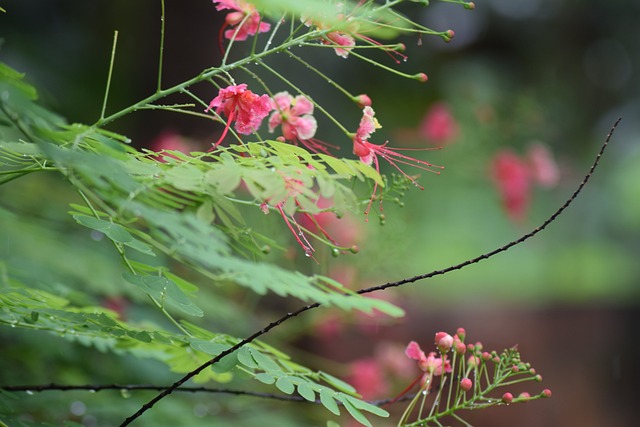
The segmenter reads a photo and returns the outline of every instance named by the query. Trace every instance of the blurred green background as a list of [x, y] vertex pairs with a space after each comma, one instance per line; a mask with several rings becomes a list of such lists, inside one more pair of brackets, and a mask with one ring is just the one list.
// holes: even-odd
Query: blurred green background
[[[383, 293], [406, 310], [407, 318], [393, 324], [378, 318], [341, 317], [344, 325], [327, 340], [314, 330], [335, 313], [319, 312], [301, 320], [293, 332], [284, 325], [277, 338], [296, 334], [293, 353], [348, 377], [352, 361], [373, 356], [385, 343], [403, 347], [410, 339], [429, 345], [435, 332], [464, 326], [471, 338], [497, 350], [518, 343], [524, 358], [535, 366], [555, 395], [551, 400], [484, 411], [469, 418], [476, 425], [506, 426], [631, 425], [638, 413], [633, 385], [639, 380], [640, 274], [640, 86], [640, 4], [632, 1], [604, 2], [593, 0], [479, 0], [474, 11], [437, 1], [427, 8], [413, 3], [402, 9], [423, 24], [438, 30], [454, 29], [457, 35], [448, 45], [436, 38], [404, 37], [409, 59], [397, 67], [409, 73], [426, 72], [430, 81], [421, 84], [382, 72], [352, 58], [343, 61], [327, 49], [308, 58], [354, 93], [368, 93], [383, 127], [375, 136], [395, 147], [420, 147], [426, 144], [417, 130], [426, 112], [436, 103], [447, 105], [458, 127], [457, 135], [441, 150], [416, 154], [446, 168], [440, 176], [423, 173], [420, 182], [426, 190], [409, 189], [401, 207], [389, 200], [385, 203], [385, 226], [379, 226], [375, 214], [367, 224], [358, 217], [360, 254], [322, 259], [319, 271], [346, 278], [356, 289], [444, 268], [502, 246], [539, 225], [569, 197], [583, 178], [616, 118], [623, 119], [597, 172], [575, 203], [541, 235], [492, 259], [449, 274]], [[99, 116], [114, 29], [120, 31], [110, 108], [127, 106], [155, 90], [160, 2], [0, 0], [7, 13], [0, 15], [0, 60], [21, 71], [40, 91], [43, 103], [72, 122], [93, 123]], [[95, 245], [66, 218], [68, 195], [59, 181], [25, 177], [20, 182], [0, 187], [1, 226], [0, 259], [7, 264], [22, 261], [73, 278], [78, 286], [91, 286], [98, 299], [122, 294], [116, 258], [106, 246]], [[0, 385], [58, 382], [170, 382], [176, 376], [144, 360], [119, 358], [39, 333], [23, 334], [0, 330], [1, 356]], [[268, 415], [269, 425], [324, 425], [308, 417], [308, 407], [208, 395], [180, 395], [162, 401], [139, 425], [254, 425]], [[222, 19], [209, 1], [186, 2], [167, 0], [166, 85], [178, 83], [219, 62], [218, 31]], [[491, 177], [493, 156], [508, 147], [520, 155], [533, 142], [545, 143], [553, 153], [561, 174], [557, 187], [534, 190], [526, 218], [518, 224], [507, 217]], [[49, 393], [17, 401], [13, 410], [26, 421], [73, 419], [88, 426], [115, 425], [147, 399], [141, 393], [125, 399], [117, 393]], [[207, 145], [220, 130], [201, 120], [165, 113], [141, 112], [114, 123], [110, 129], [131, 137], [136, 146], [148, 147], [161, 132], [172, 131]], [[315, 99], [355, 125], [360, 113], [317, 79], [292, 66], [292, 81], [306, 85]], [[263, 325], [260, 318], [225, 326], [241, 336]], [[390, 398], [404, 388], [398, 378], [388, 378]], [[339, 133], [322, 129], [317, 137], [334, 143]], [[85, 253], [86, 271], [74, 261], [76, 252]], [[297, 302], [270, 302], [274, 308], [297, 307]], [[207, 100], [215, 95], [209, 87], [195, 88]], [[290, 67], [282, 58], [275, 58], [274, 67]], [[344, 142], [341, 155], [350, 156], [349, 140]], [[378, 60], [393, 65], [383, 54]]]

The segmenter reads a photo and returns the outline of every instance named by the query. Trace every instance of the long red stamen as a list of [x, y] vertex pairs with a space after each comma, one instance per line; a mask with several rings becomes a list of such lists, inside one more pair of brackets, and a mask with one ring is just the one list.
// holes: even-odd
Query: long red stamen
[[[308, 241], [301, 228], [294, 218], [289, 218], [285, 213], [282, 207], [282, 203], [279, 203], [276, 207], [280, 213], [284, 220], [288, 228], [289, 228], [298, 244], [304, 249], [306, 257], [311, 257], [314, 261], [318, 262], [313, 256], [314, 249]], [[297, 229], [297, 231], [293, 228], [292, 222]]]
[[[402, 62], [407, 62], [408, 56], [401, 53], [369, 37], [362, 34], [358, 34], [355, 36], [372, 44], [382, 48], [385, 53], [397, 64], [399, 64]], [[402, 59], [401, 61], [393, 55], [396, 55]]]
[[421, 380], [424, 375], [425, 374], [420, 374], [415, 380], [398, 395], [390, 401], [382, 406], [386, 406], [390, 405], [396, 402], [405, 395]]
[[226, 135], [234, 118], [235, 114], [235, 110], [231, 110], [229, 117], [225, 125], [225, 129], [224, 129], [222, 134], [216, 143], [214, 143], [212, 147], [207, 151], [212, 151], [222, 142]]
[[[377, 191], [378, 186], [378, 182], [374, 180], [374, 186], [373, 191], [366, 209], [364, 213], [365, 213], [365, 222], [368, 222], [368, 216], [372, 205], [373, 199], [374, 198]], [[380, 173], [379, 169], [379, 165], [377, 157], [374, 155], [373, 159], [375, 166], [376, 172]], [[380, 204], [380, 210], [382, 210], [382, 196], [379, 197], [381, 197]]]
[[317, 139], [311, 138], [303, 140], [297, 138], [294, 142], [297, 146], [299, 143], [309, 150], [315, 153], [323, 153], [327, 155], [333, 156], [329, 150], [329, 148], [334, 149], [339, 149], [339, 147]]
[[219, 48], [221, 53], [224, 53], [223, 42], [224, 31], [229, 24], [225, 21], [221, 27], [219, 33]]
[[[304, 212], [305, 217], [307, 217], [317, 228], [328, 240], [336, 246], [338, 246], [337, 242], [332, 238], [330, 236], [327, 232], [319, 223], [315, 217], [307, 212]], [[298, 206], [300, 206], [299, 203]]]

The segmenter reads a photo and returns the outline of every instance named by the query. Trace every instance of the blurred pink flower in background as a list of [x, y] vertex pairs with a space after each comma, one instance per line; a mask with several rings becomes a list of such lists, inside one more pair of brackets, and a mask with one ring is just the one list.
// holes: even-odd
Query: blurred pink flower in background
[[535, 143], [528, 148], [527, 157], [530, 164], [532, 176], [535, 182], [541, 186], [548, 188], [556, 186], [559, 180], [559, 168], [553, 157], [552, 153], [546, 145], [541, 143]]
[[501, 196], [503, 205], [507, 213], [512, 220], [519, 222], [524, 219], [529, 206], [530, 194], [530, 186], [531, 178], [529, 165], [511, 150], [501, 150], [494, 158], [492, 162], [493, 179]]
[[353, 362], [350, 366], [350, 373], [348, 382], [353, 385], [363, 398], [369, 400], [383, 397], [389, 392], [389, 386], [386, 380], [382, 369], [378, 361], [372, 358], [367, 358]]
[[[173, 151], [177, 151], [188, 154], [199, 149], [198, 145], [195, 141], [183, 136], [176, 132], [171, 130], [164, 130], [157, 136], [153, 140], [150, 144], [149, 149], [155, 152], [161, 152], [165, 150]], [[165, 162], [162, 156], [157, 156], [156, 161]], [[175, 158], [175, 156], [168, 154], [167, 156]]]
[[529, 147], [526, 157], [519, 156], [509, 149], [503, 149], [496, 154], [492, 162], [492, 177], [502, 198], [502, 203], [509, 217], [516, 222], [522, 222], [525, 218], [529, 207], [533, 183], [548, 188], [555, 186], [559, 180], [559, 168], [546, 144], [537, 143]]
[[420, 125], [419, 130], [420, 136], [435, 145], [442, 145], [450, 142], [459, 134], [459, 127], [455, 119], [448, 106], [444, 103], [434, 103], [426, 113]]

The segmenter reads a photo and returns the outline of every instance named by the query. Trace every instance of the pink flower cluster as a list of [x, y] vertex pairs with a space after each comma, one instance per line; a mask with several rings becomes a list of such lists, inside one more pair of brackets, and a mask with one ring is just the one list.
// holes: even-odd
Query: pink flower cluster
[[[457, 333], [453, 336], [445, 332], [439, 332], [435, 334], [434, 343], [438, 349], [438, 352], [431, 352], [427, 354], [422, 350], [417, 342], [411, 341], [406, 348], [405, 353], [406, 356], [418, 362], [418, 367], [424, 372], [421, 383], [423, 387], [429, 387], [433, 377], [442, 375], [451, 372], [451, 366], [450, 362], [447, 358], [447, 353], [452, 349], [458, 354], [464, 354], [466, 351], [464, 340], [466, 333], [463, 328], [458, 328]], [[469, 382], [465, 381], [461, 383], [463, 389], [469, 386]]]

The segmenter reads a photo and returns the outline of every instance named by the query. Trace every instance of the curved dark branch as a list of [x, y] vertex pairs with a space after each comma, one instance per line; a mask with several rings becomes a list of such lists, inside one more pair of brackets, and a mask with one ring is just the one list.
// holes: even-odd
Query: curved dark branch
[[[492, 257], [526, 241], [539, 233], [558, 218], [564, 211], [577, 197], [583, 189], [593, 174], [601, 159], [621, 118], [618, 118], [612, 127], [589, 170], [577, 188], [561, 207], [540, 225], [518, 239], [487, 253], [441, 270], [437, 270], [424, 274], [377, 286], [361, 289], [356, 294], [364, 294], [412, 283], [458, 270]], [[289, 313], [256, 332], [184, 376], [140, 408], [136, 413], [124, 420], [120, 427], [126, 426], [139, 417], [159, 401], [177, 389], [187, 381], [208, 367], [218, 362], [223, 358], [268, 332], [286, 321], [312, 309], [319, 307], [320, 303], [306, 305], [295, 311]]]

